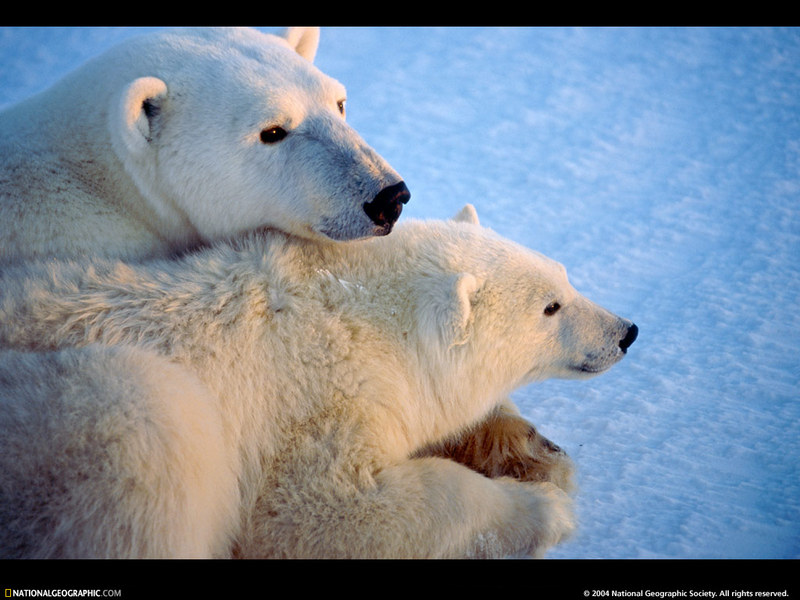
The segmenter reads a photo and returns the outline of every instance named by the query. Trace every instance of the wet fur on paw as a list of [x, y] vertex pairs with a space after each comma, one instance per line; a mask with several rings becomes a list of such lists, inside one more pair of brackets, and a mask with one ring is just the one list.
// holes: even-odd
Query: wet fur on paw
[[482, 421], [460, 434], [423, 450], [420, 455], [445, 457], [464, 465], [490, 478], [511, 477], [519, 481], [542, 482], [551, 482], [567, 492], [573, 492], [575, 488], [573, 478], [574, 466], [570, 458], [561, 448], [539, 433], [533, 425], [506, 406], [502, 405], [497, 407]]

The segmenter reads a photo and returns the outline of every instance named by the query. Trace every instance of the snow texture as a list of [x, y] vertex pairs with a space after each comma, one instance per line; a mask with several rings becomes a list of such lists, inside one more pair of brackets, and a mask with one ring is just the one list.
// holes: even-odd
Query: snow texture
[[[476, 205], [482, 223], [565, 264], [578, 291], [639, 325], [641, 334], [624, 361], [608, 373], [590, 381], [553, 381], [529, 386], [513, 396], [524, 414], [575, 458], [579, 472], [578, 535], [549, 554], [553, 558], [800, 558], [800, 358], [800, 30], [764, 28], [325, 28], [316, 64], [348, 86], [348, 121], [404, 176], [413, 196], [403, 216], [444, 219], [468, 202]], [[0, 28], [0, 108], [44, 88], [92, 55], [142, 30], [134, 28]]]

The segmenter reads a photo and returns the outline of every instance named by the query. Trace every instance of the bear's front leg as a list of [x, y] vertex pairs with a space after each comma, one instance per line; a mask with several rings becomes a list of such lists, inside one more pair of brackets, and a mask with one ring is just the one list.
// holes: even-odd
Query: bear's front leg
[[[245, 528], [248, 537], [240, 542], [236, 555], [245, 558], [477, 558], [540, 557], [551, 547], [569, 535], [574, 528], [571, 500], [565, 492], [549, 482], [531, 483], [505, 478], [489, 479], [455, 462], [437, 457], [425, 457], [383, 466], [366, 479], [360, 480], [359, 469], [342, 469], [327, 462], [325, 472], [315, 471], [313, 477], [291, 477], [282, 484], [265, 490], [251, 521]], [[305, 463], [298, 475], [309, 466], [315, 469], [319, 465]]]
[[550, 482], [521, 482], [505, 477], [488, 479], [459, 464], [435, 457], [410, 460], [380, 472], [376, 477], [379, 487], [394, 506], [392, 514], [407, 530], [400, 535], [408, 545], [406, 551], [423, 553], [433, 557], [473, 558], [542, 557], [548, 549], [570, 536], [575, 527], [571, 500], [565, 492]]
[[568, 455], [559, 447], [539, 433], [534, 426], [520, 415], [509, 399], [494, 408], [487, 417], [467, 430], [440, 443], [431, 446], [420, 452], [418, 456], [438, 456], [456, 461], [490, 478], [510, 477], [520, 481], [541, 482], [551, 482], [567, 492], [572, 492], [575, 487], [573, 480], [574, 466]]

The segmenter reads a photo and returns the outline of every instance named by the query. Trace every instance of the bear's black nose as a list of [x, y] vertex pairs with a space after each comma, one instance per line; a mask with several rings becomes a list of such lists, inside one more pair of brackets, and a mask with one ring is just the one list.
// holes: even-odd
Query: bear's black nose
[[625, 337], [619, 342], [619, 346], [624, 353], [631, 346], [636, 339], [638, 335], [638, 328], [635, 324], [631, 324]]
[[373, 200], [364, 204], [364, 210], [372, 221], [377, 225], [384, 228], [384, 233], [389, 233], [392, 227], [399, 217], [402, 211], [402, 206], [408, 202], [410, 198], [410, 193], [404, 182], [401, 181], [397, 183], [387, 187], [380, 191]]

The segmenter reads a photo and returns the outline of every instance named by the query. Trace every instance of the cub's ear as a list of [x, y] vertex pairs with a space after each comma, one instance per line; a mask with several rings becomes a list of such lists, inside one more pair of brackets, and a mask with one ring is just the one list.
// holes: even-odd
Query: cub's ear
[[472, 274], [462, 273], [438, 279], [432, 278], [422, 286], [423, 291], [419, 307], [419, 322], [423, 339], [433, 339], [439, 341], [442, 351], [468, 342], [471, 331], [474, 298], [480, 284]]
[[478, 216], [476, 210], [472, 204], [466, 204], [457, 214], [453, 216], [451, 220], [458, 222], [464, 222], [479, 225], [479, 221]]
[[320, 31], [319, 27], [289, 27], [284, 30], [282, 37], [286, 39], [292, 49], [312, 63], [318, 48], [320, 36]]
[[165, 82], [155, 77], [142, 77], [133, 81], [125, 87], [118, 98], [116, 106], [112, 106], [109, 114], [111, 135], [117, 153], [122, 157], [139, 157], [146, 152], [153, 137], [154, 131], [153, 125], [159, 114], [167, 95], [167, 86]]

